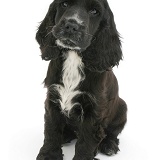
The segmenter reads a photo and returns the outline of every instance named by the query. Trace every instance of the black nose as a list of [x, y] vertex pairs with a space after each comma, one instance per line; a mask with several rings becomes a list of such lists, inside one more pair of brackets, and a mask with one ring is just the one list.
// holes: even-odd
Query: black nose
[[69, 33], [76, 33], [78, 31], [79, 27], [79, 25], [73, 22], [68, 22], [70, 21], [66, 22], [65, 27], [65, 31]]

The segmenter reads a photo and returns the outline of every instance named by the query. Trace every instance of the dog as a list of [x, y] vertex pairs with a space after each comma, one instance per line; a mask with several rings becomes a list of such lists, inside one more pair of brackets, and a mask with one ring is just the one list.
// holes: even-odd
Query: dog
[[54, 0], [50, 5], [49, 9], [44, 19], [41, 23], [36, 34], [36, 39], [40, 46], [42, 60], [50, 61], [47, 74], [44, 83], [47, 88], [47, 97], [45, 103], [45, 120], [44, 143], [36, 159], [39, 160], [63, 160], [62, 148], [61, 150], [62, 144], [71, 142], [73, 139], [77, 139], [75, 147], [75, 154], [72, 160], [93, 160], [97, 153], [100, 152], [109, 156], [115, 154], [119, 151], [119, 140], [117, 137], [124, 127], [127, 120], [127, 106], [124, 100], [121, 99], [118, 94], [118, 85], [117, 80], [112, 70], [113, 66], [118, 66], [119, 62], [122, 58], [122, 54], [120, 37], [115, 24], [113, 14], [106, 0]]

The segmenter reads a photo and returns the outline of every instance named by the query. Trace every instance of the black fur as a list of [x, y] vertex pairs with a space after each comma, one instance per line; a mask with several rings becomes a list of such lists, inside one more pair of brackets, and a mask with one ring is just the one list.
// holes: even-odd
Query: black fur
[[[116, 154], [119, 150], [118, 146], [119, 144], [117, 137], [124, 127], [126, 122], [126, 117], [127, 107], [125, 102], [118, 96], [118, 85], [117, 80], [112, 71], [112, 67], [119, 64], [119, 62], [122, 58], [121, 44], [117, 30], [114, 21], [113, 15], [106, 0], [70, 0], [66, 1], [62, 0], [55, 0], [50, 6], [47, 14], [38, 29], [36, 36], [38, 42], [42, 53], [42, 59], [47, 60], [51, 60], [44, 83], [48, 90], [47, 98], [45, 102], [45, 129], [44, 134], [45, 136], [44, 143], [37, 157], [37, 160], [62, 160], [63, 158], [61, 147], [63, 143], [67, 143], [76, 138], [78, 139], [75, 148], [75, 155], [73, 160], [92, 160], [98, 151], [108, 155]], [[81, 56], [85, 67], [84, 70], [85, 78], [79, 86], [79, 90], [84, 93], [74, 98], [73, 101], [78, 102], [82, 106], [75, 106], [71, 111], [69, 118], [62, 113], [59, 105], [56, 101], [58, 95], [52, 91], [52, 84], [61, 84], [61, 79], [63, 63], [63, 59], [62, 54], [67, 50], [56, 45], [55, 41], [57, 39], [55, 31], [55, 26], [57, 26], [57, 32], [60, 24], [62, 24], [65, 14], [74, 13], [76, 9], [81, 11], [81, 17], [85, 23], [84, 28], [80, 30], [82, 36], [75, 43], [83, 48], [78, 51]], [[96, 6], [99, 12], [97, 15], [90, 15], [90, 10], [94, 9]], [[68, 2], [69, 6], [65, 7], [61, 6], [63, 2]], [[88, 37], [84, 36], [87, 31]], [[83, 40], [87, 42], [84, 45]], [[91, 5], [94, 8], [90, 8]]]

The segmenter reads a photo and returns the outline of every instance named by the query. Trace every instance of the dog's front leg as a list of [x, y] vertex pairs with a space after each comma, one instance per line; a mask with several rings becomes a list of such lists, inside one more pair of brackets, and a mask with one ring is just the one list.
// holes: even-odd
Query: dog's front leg
[[63, 123], [64, 125], [63, 121], [62, 123], [63, 119], [61, 112], [59, 110], [58, 106], [52, 102], [48, 100], [46, 100], [45, 113], [45, 129], [44, 134], [45, 138], [44, 140], [44, 144], [40, 150], [40, 151], [38, 155], [36, 160], [63, 160], [61, 145], [62, 145], [62, 141]]
[[96, 155], [98, 146], [104, 137], [105, 136], [103, 128], [102, 129], [101, 125], [95, 124], [94, 125], [92, 119], [85, 119], [80, 125], [78, 136], [78, 140], [76, 144], [75, 151], [75, 155], [73, 159], [74, 160], [93, 160], [94, 156]]

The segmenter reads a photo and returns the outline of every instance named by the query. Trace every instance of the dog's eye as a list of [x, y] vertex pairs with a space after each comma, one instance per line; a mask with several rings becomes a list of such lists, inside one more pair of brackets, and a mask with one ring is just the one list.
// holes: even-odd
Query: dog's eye
[[88, 12], [92, 15], [98, 15], [99, 13], [99, 11], [98, 10], [94, 8], [95, 9], [93, 9]]
[[68, 7], [68, 2], [66, 1], [64, 2], [63, 3], [62, 1], [61, 6], [64, 8]]

